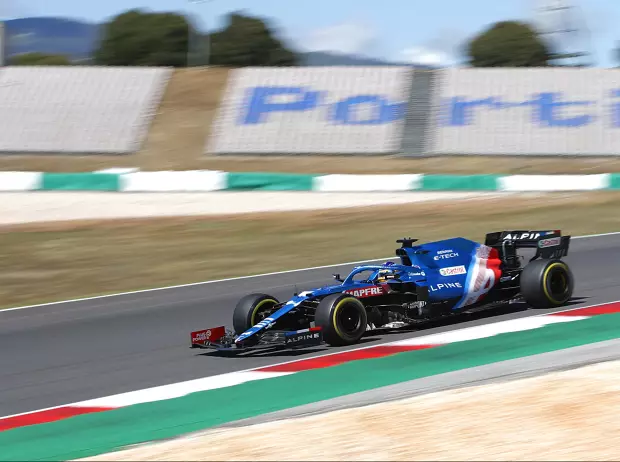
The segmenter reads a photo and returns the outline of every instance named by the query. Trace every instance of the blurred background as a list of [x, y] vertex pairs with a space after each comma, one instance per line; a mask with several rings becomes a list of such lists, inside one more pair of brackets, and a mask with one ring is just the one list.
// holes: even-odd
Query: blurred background
[[[5, 0], [0, 8], [5, 27], [5, 51], [8, 64], [86, 64], [111, 65], [194, 66], [208, 64], [233, 66], [254, 65], [393, 65], [448, 66], [472, 62], [467, 46], [470, 41], [497, 22], [514, 21], [527, 23], [544, 39], [551, 55], [572, 64], [608, 67], [617, 65], [616, 41], [614, 23], [620, 11], [620, 6], [609, 0], [511, 0], [499, 3], [491, 0], [480, 0], [465, 3], [449, 0], [440, 3], [393, 0], [383, 3], [343, 0], [335, 3], [323, 0], [291, 6], [279, 0], [266, 0], [259, 2], [212, 0], [181, 1], [157, 0], [145, 4], [114, 1], [94, 4], [63, 0], [55, 2]], [[270, 44], [263, 43], [264, 56], [251, 52], [251, 37], [257, 34], [274, 39]], [[122, 30], [126, 34], [125, 53], [120, 53], [118, 39], [111, 31]], [[282, 54], [267, 59], [266, 46]], [[143, 45], [140, 53], [130, 44], [139, 40]], [[511, 65], [510, 60], [495, 64]]]

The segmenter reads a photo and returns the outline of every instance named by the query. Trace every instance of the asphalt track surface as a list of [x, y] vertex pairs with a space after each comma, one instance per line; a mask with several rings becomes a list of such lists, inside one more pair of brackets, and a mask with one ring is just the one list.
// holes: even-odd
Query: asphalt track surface
[[[281, 299], [289, 298], [295, 289], [302, 290], [333, 282], [330, 275], [335, 272], [347, 273], [351, 265], [339, 267], [315, 269], [154, 291], [5, 311], [0, 311], [0, 417], [99, 397], [324, 354], [349, 349], [324, 347], [296, 352], [229, 358], [189, 349], [189, 331], [226, 324], [230, 326], [232, 308], [238, 299], [247, 293], [257, 291], [269, 293]], [[577, 280], [571, 308], [619, 300], [618, 277], [620, 265], [620, 234], [572, 240], [567, 260]], [[438, 323], [421, 326], [415, 330], [379, 335], [371, 332], [364, 340], [364, 346], [533, 315], [542, 313], [517, 304], [500, 310], [460, 316]]]

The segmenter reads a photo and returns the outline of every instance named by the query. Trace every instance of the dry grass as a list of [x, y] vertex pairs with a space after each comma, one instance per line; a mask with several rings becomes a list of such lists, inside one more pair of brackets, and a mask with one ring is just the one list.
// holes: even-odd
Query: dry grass
[[0, 228], [0, 306], [11, 306], [173, 284], [236, 276], [394, 255], [395, 239], [406, 235], [426, 240], [460, 235], [479, 240], [488, 232], [501, 229], [562, 228], [566, 233], [579, 234], [620, 230], [617, 193], [588, 193], [519, 198], [473, 199], [466, 202], [454, 201], [305, 212], [270, 213], [226, 216], [97, 221], [12, 226]]
[[228, 70], [218, 68], [205, 70], [205, 69], [189, 69], [176, 71], [167, 89], [158, 115], [153, 122], [145, 148], [138, 156], [139, 166], [145, 170], [180, 170], [210, 168], [201, 166], [206, 144], [214, 118], [227, 82]]
[[80, 172], [112, 167], [138, 167], [144, 170], [167, 170], [212, 169], [231, 171], [255, 171], [317, 173], [451, 173], [464, 174], [487, 173], [592, 173], [620, 172], [620, 159], [607, 157], [595, 158], [554, 158], [506, 157], [496, 158], [480, 156], [454, 157], [438, 157], [405, 159], [394, 156], [375, 157], [355, 156], [331, 156], [327, 159], [320, 156], [259, 157], [207, 156], [203, 154], [212, 121], [226, 85], [228, 70], [221, 68], [200, 69], [194, 68], [175, 71], [153, 123], [144, 149], [139, 154], [128, 156], [68, 156], [56, 155], [34, 156], [5, 156], [0, 159], [0, 171], [15, 170], [61, 172]]
[[[140, 447], [83, 460], [131, 461], [288, 460], [388, 460], [392, 461], [459, 460], [549, 461], [562, 460], [587, 461], [620, 460], [620, 385], [620, 362], [611, 362], [519, 381], [442, 392], [401, 401], [333, 412], [326, 414], [232, 429], [212, 431], [200, 436]], [[276, 433], [279, 438], [265, 438]]]

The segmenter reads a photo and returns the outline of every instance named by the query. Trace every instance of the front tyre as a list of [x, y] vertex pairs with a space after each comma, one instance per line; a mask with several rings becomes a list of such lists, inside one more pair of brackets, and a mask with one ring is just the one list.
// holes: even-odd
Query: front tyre
[[322, 328], [323, 337], [326, 343], [332, 346], [343, 346], [355, 344], [359, 341], [365, 332], [367, 327], [367, 314], [366, 309], [360, 300], [348, 294], [332, 294], [321, 300], [315, 312], [315, 325]]
[[568, 302], [572, 296], [574, 285], [574, 279], [571, 271], [566, 263], [560, 260], [545, 260], [536, 260], [526, 265], [522, 271], [520, 279], [521, 292], [526, 302], [531, 306], [535, 308], [552, 308], [562, 306]]
[[250, 294], [240, 299], [235, 308], [233, 314], [233, 327], [236, 334], [239, 335], [246, 331], [262, 320], [270, 315], [273, 311], [274, 306], [278, 304], [278, 300], [274, 297], [266, 294], [257, 293], [255, 294]]

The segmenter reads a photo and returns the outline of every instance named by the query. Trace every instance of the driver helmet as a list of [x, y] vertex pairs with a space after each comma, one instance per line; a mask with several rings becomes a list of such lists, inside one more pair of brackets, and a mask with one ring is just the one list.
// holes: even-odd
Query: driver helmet
[[388, 280], [389, 279], [394, 279], [395, 275], [394, 271], [392, 270], [380, 270], [377, 275], [377, 278], [376, 278], [378, 282], [384, 282]]

